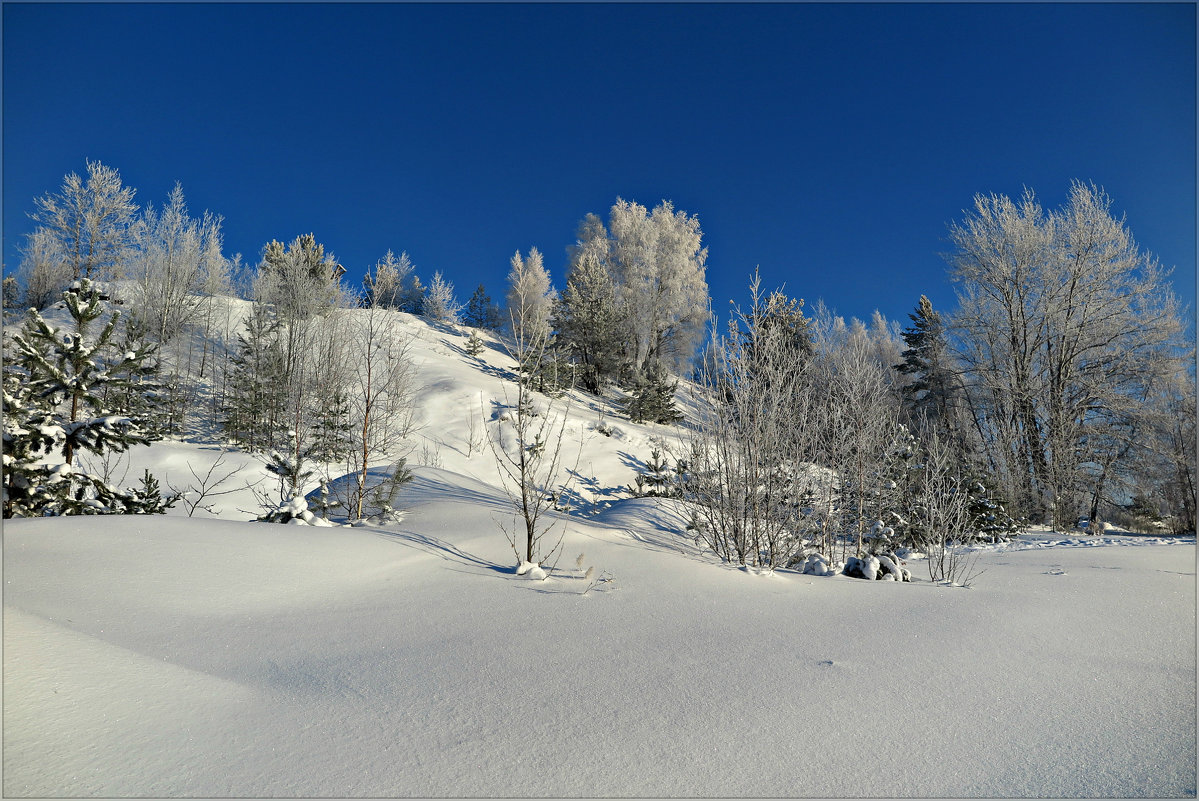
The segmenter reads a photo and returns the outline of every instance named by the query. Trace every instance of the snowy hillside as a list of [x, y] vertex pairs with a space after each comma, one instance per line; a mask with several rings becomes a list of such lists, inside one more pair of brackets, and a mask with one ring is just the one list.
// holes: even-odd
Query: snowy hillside
[[516, 575], [516, 557], [500, 529], [513, 516], [484, 437], [514, 397], [506, 381], [516, 365], [492, 340], [478, 358], [468, 356], [463, 333], [399, 313], [416, 369], [417, 428], [407, 450], [416, 478], [400, 492], [401, 521], [380, 525], [310, 528], [244, 522], [260, 512], [252, 485], [267, 478], [260, 459], [207, 442], [166, 441], [135, 449], [120, 466], [132, 482], [147, 466], [167, 485], [181, 488], [231, 474], [189, 519], [186, 502], [163, 517], [102, 517], [4, 521], [4, 794], [10, 796], [443, 796], [1177, 797], [1196, 795], [1195, 540], [1034, 533], [977, 551], [980, 576], [969, 589], [930, 583], [919, 559], [909, 560], [913, 584], [736, 569], [695, 544], [674, 501], [630, 497], [627, 488], [657, 440], [675, 441], [680, 428], [635, 424], [584, 393], [572, 394], [563, 455], [577, 474], [557, 566], [544, 581]]

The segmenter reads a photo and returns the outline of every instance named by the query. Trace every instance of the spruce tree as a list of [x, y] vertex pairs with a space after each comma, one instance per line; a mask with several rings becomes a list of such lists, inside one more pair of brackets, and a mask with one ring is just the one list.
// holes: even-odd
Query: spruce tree
[[134, 354], [134, 360], [124, 360], [112, 370], [111, 380], [105, 385], [102, 395], [102, 403], [113, 411], [140, 420], [143, 431], [153, 439], [160, 438], [164, 432], [164, 421], [162, 387], [157, 364], [150, 360], [156, 355], [157, 347], [148, 341], [145, 321], [137, 316], [131, 316], [125, 323], [122, 340], [117, 347], [117, 354]]
[[267, 450], [277, 445], [283, 422], [286, 392], [280, 322], [267, 304], [255, 303], [244, 325], [244, 332], [238, 334], [237, 352], [231, 359], [233, 367], [225, 403], [224, 427], [226, 435], [233, 441], [251, 450]]
[[465, 348], [467, 354], [472, 357], [477, 358], [481, 354], [485, 347], [481, 338], [479, 337], [477, 329], [472, 329], [471, 334], [467, 341]]
[[670, 381], [665, 371], [655, 365], [650, 368], [649, 375], [637, 383], [629, 397], [624, 400], [623, 410], [634, 423], [649, 422], [670, 425], [674, 425], [682, 421], [683, 417], [675, 404], [675, 392], [677, 391], [678, 381]]
[[75, 462], [80, 453], [124, 452], [134, 444], [150, 444], [137, 419], [114, 413], [104, 405], [105, 390], [119, 375], [137, 374], [148, 351], [115, 351], [111, 342], [121, 314], [114, 311], [99, 335], [92, 338], [89, 328], [107, 312], [99, 292], [84, 278], [62, 295], [74, 324], [67, 333], [50, 325], [36, 310], [30, 309], [22, 330], [12, 335], [6, 349], [4, 384], [5, 416], [4, 441], [4, 517], [144, 512], [135, 494], [116, 490]]
[[350, 418], [351, 412], [349, 396], [343, 387], [335, 386], [330, 392], [317, 399], [318, 407], [315, 414], [316, 418], [313, 431], [314, 437], [312, 451], [313, 457], [321, 461], [332, 462], [344, 459], [353, 447]]
[[480, 284], [469, 299], [462, 314], [462, 322], [470, 327], [495, 331], [499, 329], [502, 323], [498, 307], [487, 293], [483, 284]]
[[940, 314], [934, 310], [928, 298], [922, 294], [914, 313], [908, 314], [914, 325], [903, 330], [902, 337], [908, 348], [902, 352], [903, 362], [894, 366], [897, 370], [912, 377], [912, 382], [903, 388], [904, 407], [913, 422], [925, 421], [951, 440], [956, 439], [951, 413], [952, 398], [955, 388], [950, 362], [946, 330]]
[[622, 315], [617, 304], [616, 287], [607, 271], [594, 255], [583, 254], [571, 272], [555, 310], [554, 325], [564, 346], [579, 366], [579, 380], [582, 387], [592, 394], [600, 394], [606, 383], [618, 380], [623, 370], [627, 370], [629, 360], [625, 345], [626, 335]]

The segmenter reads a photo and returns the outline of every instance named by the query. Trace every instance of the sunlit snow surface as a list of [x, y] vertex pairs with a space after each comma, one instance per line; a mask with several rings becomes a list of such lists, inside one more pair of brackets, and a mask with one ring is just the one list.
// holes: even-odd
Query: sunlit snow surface
[[[935, 586], [918, 558], [906, 562], [917, 581], [901, 584], [783, 571], [765, 576], [723, 565], [682, 533], [686, 518], [668, 504], [623, 492], [657, 436], [671, 441], [679, 429], [636, 425], [579, 395], [566, 430], [579, 483], [557, 566], [543, 582], [517, 575], [518, 560], [501, 532], [507, 510], [491, 454], [472, 436], [503, 404], [502, 377], [514, 364], [491, 346], [479, 361], [462, 355], [466, 338], [401, 315], [419, 365], [421, 425], [410, 458], [418, 478], [401, 492], [402, 522], [349, 529], [244, 523], [260, 511], [245, 484], [265, 476], [259, 461], [238, 451], [226, 454], [220, 472], [243, 465], [209, 512], [174, 508], [169, 516], [4, 521], [3, 791], [6, 796], [201, 797], [491, 796], [1130, 797], [1194, 796], [1196, 787], [1195, 540], [1037, 533], [977, 553], [979, 575], [970, 588]], [[133, 450], [123, 469], [133, 483], [147, 466], [167, 485], [187, 486], [223, 456], [213, 445], [171, 442]]]
[[[4, 527], [4, 793], [11, 796], [614, 796], [1179, 796], [1195, 793], [1195, 552], [1193, 543], [1165, 545], [1113, 538], [1110, 546], [990, 550], [979, 557], [985, 572], [970, 589], [779, 573], [764, 577], [716, 564], [681, 536], [570, 522], [560, 565], [545, 582], [515, 575], [516, 561], [492, 520], [501, 505], [467, 480], [455, 495], [415, 503], [404, 523], [384, 528], [314, 528], [175, 518], [90, 518], [16, 522]], [[586, 594], [575, 556], [617, 578]], [[429, 498], [449, 474], [427, 470], [413, 494]], [[623, 526], [653, 501], [628, 501]]]

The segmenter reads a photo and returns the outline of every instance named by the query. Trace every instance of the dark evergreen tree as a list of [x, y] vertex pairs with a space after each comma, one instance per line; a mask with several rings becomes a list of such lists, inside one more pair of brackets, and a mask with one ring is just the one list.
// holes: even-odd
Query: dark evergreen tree
[[238, 334], [237, 353], [231, 358], [232, 368], [225, 404], [224, 426], [226, 434], [231, 440], [252, 451], [265, 450], [278, 446], [284, 425], [286, 397], [285, 369], [281, 337], [281, 324], [267, 304], [255, 303], [244, 325], [244, 332]]
[[970, 529], [983, 539], [990, 541], [1010, 538], [1021, 530], [1020, 523], [1007, 512], [1004, 501], [998, 496], [992, 482], [985, 476], [979, 473], [973, 473], [968, 482]]
[[627, 333], [617, 302], [616, 287], [609, 273], [595, 257], [586, 255], [581, 257], [569, 275], [554, 312], [554, 326], [563, 345], [579, 368], [579, 381], [584, 390], [599, 395], [606, 383], [617, 380], [630, 366], [626, 345]]
[[904, 408], [912, 424], [932, 426], [949, 441], [960, 444], [960, 432], [956, 430], [952, 416], [952, 407], [956, 384], [949, 353], [946, 329], [941, 317], [926, 296], [921, 295], [915, 312], [908, 315], [914, 324], [903, 331], [902, 337], [908, 348], [902, 352], [903, 362], [894, 366], [897, 370], [913, 378], [903, 389]]
[[113, 411], [139, 420], [143, 431], [154, 440], [164, 435], [165, 422], [163, 410], [164, 401], [158, 366], [154, 359], [157, 347], [148, 340], [144, 320], [133, 314], [125, 322], [122, 340], [115, 351], [119, 354], [134, 354], [134, 359], [121, 361], [111, 370], [111, 380], [105, 384], [101, 397], [104, 406]]
[[352, 426], [350, 420], [351, 409], [348, 395], [342, 387], [336, 386], [326, 394], [318, 397], [314, 423], [312, 452], [313, 458], [323, 461], [332, 462], [344, 459], [354, 446], [351, 435]]
[[164, 497], [161, 493], [160, 485], [157, 479], [146, 469], [144, 473], [141, 486], [131, 489], [128, 493], [130, 497], [127, 506], [128, 513], [138, 514], [164, 514], [177, 503], [180, 498], [180, 494], [174, 494]]
[[682, 421], [683, 416], [678, 410], [674, 399], [679, 381], [670, 381], [665, 371], [660, 368], [651, 368], [648, 376], [637, 383], [629, 397], [623, 400], [623, 410], [633, 422], [649, 422], [672, 425]]
[[556, 397], [575, 385], [575, 368], [562, 348], [558, 336], [551, 334], [544, 348], [527, 351], [519, 369], [526, 376], [523, 380], [540, 393]]
[[480, 284], [467, 302], [462, 315], [462, 323], [470, 327], [497, 331], [502, 326], [503, 320], [498, 307], [486, 292], [484, 285]]

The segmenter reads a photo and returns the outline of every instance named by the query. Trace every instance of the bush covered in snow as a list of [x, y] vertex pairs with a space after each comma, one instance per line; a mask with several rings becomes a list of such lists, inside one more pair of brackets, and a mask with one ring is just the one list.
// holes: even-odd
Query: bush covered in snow
[[911, 582], [911, 574], [895, 554], [869, 554], [861, 557], [850, 557], [843, 570], [844, 574], [851, 577], [872, 580], [881, 580], [907, 582]]

